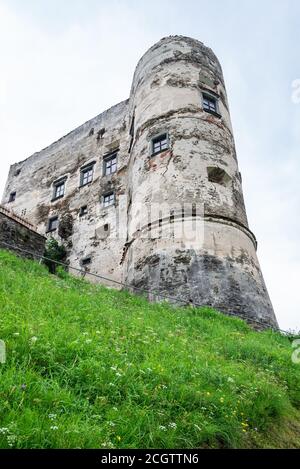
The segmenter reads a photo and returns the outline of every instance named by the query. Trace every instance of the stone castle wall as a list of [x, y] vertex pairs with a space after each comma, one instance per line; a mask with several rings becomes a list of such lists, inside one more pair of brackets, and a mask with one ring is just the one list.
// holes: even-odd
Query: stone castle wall
[[[256, 254], [256, 241], [248, 226], [243, 197], [241, 175], [239, 171], [224, 80], [220, 64], [213, 52], [198, 41], [187, 37], [176, 36], [162, 39], [145, 53], [137, 65], [129, 99], [106, 111], [32, 157], [11, 167], [2, 203], [7, 203], [12, 192], [16, 191], [16, 200], [10, 203], [13, 209], [24, 213], [45, 232], [49, 218], [59, 215], [59, 228], [47, 235], [61, 239], [67, 247], [71, 265], [80, 266], [84, 258], [90, 257], [89, 269], [99, 274], [157, 294], [180, 298], [181, 302], [212, 305], [225, 312], [240, 314], [276, 327], [276, 320], [264, 282]], [[198, 222], [200, 235], [192, 242], [174, 235], [174, 226], [180, 224], [182, 229]], [[114, 150], [118, 151], [117, 172], [111, 175], [103, 175], [103, 158]], [[93, 182], [80, 188], [80, 173], [83, 166], [94, 162]], [[65, 196], [57, 200], [52, 200], [53, 184], [61, 178], [65, 178]], [[168, 147], [153, 156], [153, 139], [162, 134], [167, 135]], [[210, 96], [217, 104], [216, 112], [206, 112], [203, 101], [203, 96]], [[115, 202], [108, 207], [103, 207], [103, 195], [114, 190]], [[80, 216], [81, 206], [88, 206], [88, 214]], [[183, 206], [190, 206], [190, 212], [183, 213]], [[162, 205], [167, 209], [160, 213]]]
[[44, 254], [46, 238], [35, 230], [29, 223], [10, 212], [4, 208], [0, 207], [0, 249], [4, 249], [13, 251], [17, 254], [27, 258], [39, 260]]

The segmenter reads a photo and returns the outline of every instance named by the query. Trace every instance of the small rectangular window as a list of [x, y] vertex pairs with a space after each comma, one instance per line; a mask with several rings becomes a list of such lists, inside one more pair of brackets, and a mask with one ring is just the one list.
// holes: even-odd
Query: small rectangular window
[[159, 153], [168, 149], [169, 147], [168, 135], [165, 133], [164, 133], [152, 139], [152, 155], [158, 154]]
[[81, 169], [80, 176], [80, 186], [84, 186], [92, 182], [93, 178], [94, 166], [94, 164], [90, 164], [92, 165], [86, 166], [86, 167]]
[[218, 114], [218, 111], [217, 98], [214, 97], [208, 94], [203, 93], [202, 98], [203, 96], [203, 109], [207, 112], [214, 113]]
[[81, 217], [87, 214], [88, 212], [88, 208], [86, 204], [84, 207], [83, 205], [80, 209], [79, 216]]
[[110, 192], [110, 193], [104, 195], [103, 198], [103, 206], [106, 207], [111, 205], [114, 204], [115, 199], [115, 195], [114, 192]]
[[56, 216], [51, 218], [48, 221], [48, 225], [47, 232], [55, 231], [58, 227], [58, 217]]
[[15, 192], [11, 192], [9, 196], [9, 201], [7, 202], [14, 202], [16, 199], [16, 192], [14, 191]]
[[65, 190], [65, 180], [61, 180], [63, 181], [55, 182], [54, 184], [53, 199], [51, 200], [55, 200], [64, 196]]
[[117, 170], [117, 152], [113, 152], [115, 153], [108, 155], [104, 157], [104, 175], [109, 175], [115, 173]]
[[92, 259], [91, 259], [90, 255], [89, 257], [87, 257], [81, 260], [81, 266], [85, 267], [89, 265], [90, 264], [91, 264]]

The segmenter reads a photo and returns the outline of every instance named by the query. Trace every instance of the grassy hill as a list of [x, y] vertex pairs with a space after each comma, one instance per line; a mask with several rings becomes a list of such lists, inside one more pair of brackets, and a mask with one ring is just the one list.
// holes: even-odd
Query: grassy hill
[[300, 447], [300, 366], [291, 362], [292, 347], [289, 339], [271, 331], [253, 332], [242, 320], [230, 318], [208, 308], [175, 308], [165, 304], [150, 304], [140, 297], [90, 284], [62, 273], [60, 277], [49, 275], [44, 267], [0, 250], [0, 338], [6, 342], [7, 362], [0, 365], [0, 448], [135, 448], [296, 447]]

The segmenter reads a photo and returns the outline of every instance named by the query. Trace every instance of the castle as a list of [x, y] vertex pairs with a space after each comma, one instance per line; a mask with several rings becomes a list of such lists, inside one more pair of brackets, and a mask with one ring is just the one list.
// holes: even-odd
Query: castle
[[2, 204], [36, 225], [41, 233], [57, 238], [67, 247], [69, 264], [147, 292], [154, 299], [166, 296], [181, 304], [211, 305], [226, 313], [237, 314], [251, 321], [259, 321], [262, 327], [278, 327], [256, 255], [256, 240], [248, 225], [242, 190], [242, 179], [239, 171], [222, 69], [214, 53], [200, 42], [188, 37], [172, 36], [163, 39], [149, 49], [140, 60], [135, 71], [129, 99], [118, 104], [85, 123], [45, 149], [11, 166], [3, 198]]

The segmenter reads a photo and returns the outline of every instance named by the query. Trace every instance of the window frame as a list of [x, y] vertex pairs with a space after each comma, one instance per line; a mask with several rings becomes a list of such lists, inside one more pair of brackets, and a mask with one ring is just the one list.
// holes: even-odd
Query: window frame
[[[206, 91], [202, 91], [202, 107], [204, 111], [205, 112], [209, 113], [218, 117], [221, 117], [219, 110], [219, 97], [216, 95], [210, 92]], [[213, 108], [209, 103], [210, 101], [211, 104], [213, 101], [214, 105]], [[204, 101], [208, 101], [207, 105]]]
[[[82, 217], [88, 214], [88, 206], [86, 205], [82, 206], [81, 205], [79, 212], [79, 217]], [[85, 212], [84, 210], [85, 208]]]
[[[118, 160], [118, 152], [119, 150], [118, 149], [112, 152], [111, 152], [103, 157], [103, 176], [110, 176], [116, 173], [117, 172]], [[110, 164], [110, 169], [113, 165], [115, 167], [115, 170], [108, 173], [107, 170], [108, 168], [107, 163], [110, 163], [110, 162], [115, 159], [115, 163], [114, 165]]]
[[[169, 150], [170, 146], [170, 141], [168, 132], [163, 132], [159, 134], [152, 137], [151, 140], [151, 156], [154, 156], [165, 151]], [[155, 144], [156, 144], [159, 143], [159, 149], [157, 150], [155, 150]], [[161, 143], [161, 142], [165, 142], [166, 147], [163, 147]], [[164, 137], [166, 138], [161, 138]]]
[[[58, 180], [53, 183], [53, 193], [51, 201], [54, 201], [61, 198], [65, 196], [65, 192], [67, 176]], [[57, 191], [59, 187], [63, 187], [63, 189], [62, 193], [57, 194]]]
[[[83, 187], [87, 185], [92, 183], [94, 179], [94, 170], [95, 162], [91, 162], [91, 163], [84, 165], [80, 170], [80, 182], [79, 187]], [[85, 174], [90, 172], [90, 176], [89, 176], [86, 178], [85, 179]]]
[[[102, 204], [103, 208], [107, 208], [114, 205], [116, 200], [116, 198], [115, 191], [110, 191], [102, 195]], [[113, 196], [112, 202], [110, 199], [109, 203], [106, 204], [106, 200], [105, 202], [106, 197], [112, 196], [110, 195], [114, 195]]]
[[[49, 232], [53, 232], [57, 230], [59, 225], [59, 218], [56, 214], [56, 216], [53, 216], [48, 219], [47, 230], [46, 232], [49, 233]], [[52, 227], [52, 223], [55, 221], [57, 221], [57, 224], [55, 228]]]

